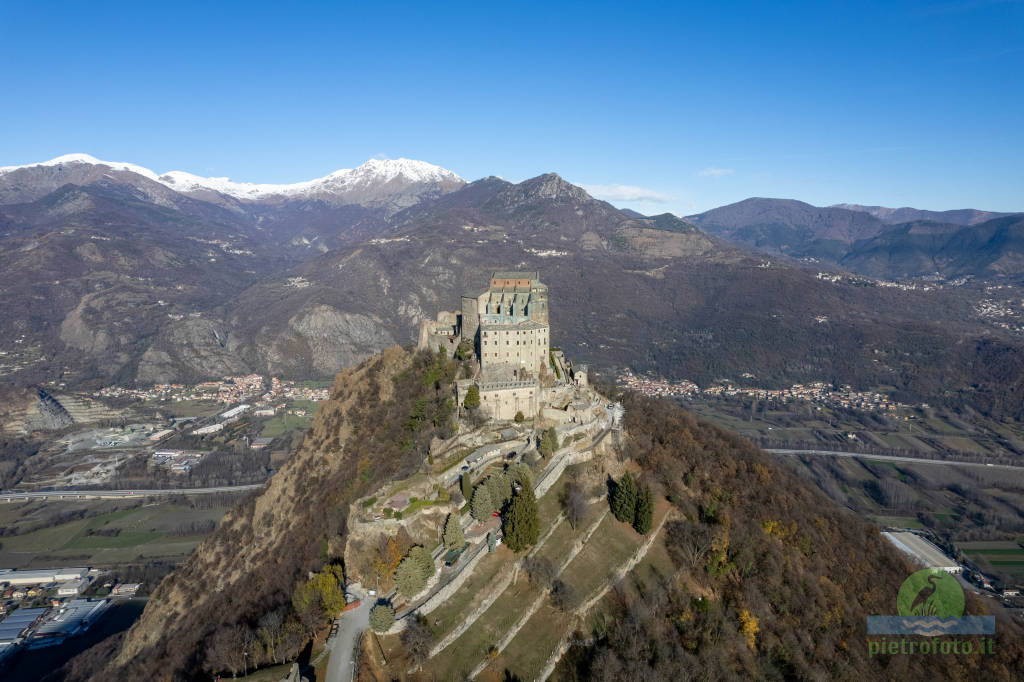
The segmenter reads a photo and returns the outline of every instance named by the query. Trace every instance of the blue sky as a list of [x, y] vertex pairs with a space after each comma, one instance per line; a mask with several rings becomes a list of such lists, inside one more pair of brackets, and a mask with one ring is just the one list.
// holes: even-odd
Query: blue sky
[[692, 213], [753, 196], [789, 197], [820, 205], [845, 202], [942, 209], [1024, 210], [1024, 1], [955, 0], [950, 2], [767, 3], [763, 2], [641, 3], [271, 3], [3, 2], [0, 13], [0, 166], [27, 163], [73, 152], [141, 164], [159, 172], [178, 170], [256, 182], [295, 182], [361, 163], [371, 157], [410, 157], [442, 165], [469, 179], [495, 174], [516, 181], [553, 170], [596, 195], [647, 213]]

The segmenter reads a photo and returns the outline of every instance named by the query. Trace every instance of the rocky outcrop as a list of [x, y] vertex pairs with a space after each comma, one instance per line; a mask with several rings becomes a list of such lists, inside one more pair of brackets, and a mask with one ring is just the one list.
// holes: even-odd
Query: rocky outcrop
[[253, 370], [243, 361], [237, 352], [237, 344], [233, 342], [225, 326], [220, 321], [199, 317], [194, 317], [167, 324], [159, 335], [157, 341], [144, 352], [139, 362], [136, 380], [141, 384], [167, 383], [186, 377], [204, 378], [246, 374]]
[[26, 412], [24, 423], [24, 430], [28, 432], [40, 430], [47, 431], [59, 430], [71, 426], [74, 422], [71, 416], [61, 403], [42, 389], [38, 389], [36, 399]]

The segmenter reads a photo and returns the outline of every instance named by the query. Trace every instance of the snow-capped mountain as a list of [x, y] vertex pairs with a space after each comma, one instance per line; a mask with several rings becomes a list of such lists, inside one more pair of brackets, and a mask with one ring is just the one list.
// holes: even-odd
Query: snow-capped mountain
[[466, 182], [456, 174], [439, 166], [420, 161], [401, 158], [392, 160], [371, 159], [357, 168], [339, 170], [320, 178], [289, 184], [275, 184], [236, 182], [224, 177], [204, 177], [181, 171], [173, 171], [161, 174], [136, 164], [104, 161], [86, 154], [68, 154], [44, 162], [19, 166], [0, 167], [0, 203], [11, 203], [34, 200], [65, 184], [88, 184], [101, 181], [125, 181], [135, 185], [126, 174], [132, 174], [180, 193], [206, 200], [228, 197], [245, 202], [283, 202], [291, 200], [318, 200], [335, 205], [355, 204], [397, 210], [411, 205], [428, 196], [434, 196], [458, 189]]

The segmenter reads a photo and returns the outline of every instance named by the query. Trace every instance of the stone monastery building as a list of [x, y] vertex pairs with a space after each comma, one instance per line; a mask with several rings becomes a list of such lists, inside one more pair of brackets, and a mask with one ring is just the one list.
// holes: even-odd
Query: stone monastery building
[[470, 385], [476, 384], [480, 392], [482, 409], [495, 419], [512, 419], [520, 410], [526, 417], [535, 415], [539, 412], [541, 376], [549, 371], [550, 329], [548, 321], [548, 288], [540, 281], [538, 272], [517, 272], [497, 271], [492, 274], [488, 288], [477, 294], [467, 294], [462, 297], [460, 313], [440, 312], [436, 321], [424, 321], [420, 328], [419, 347], [429, 349], [441, 347], [454, 355], [460, 344], [471, 347], [480, 368], [475, 379], [456, 382], [460, 401]]

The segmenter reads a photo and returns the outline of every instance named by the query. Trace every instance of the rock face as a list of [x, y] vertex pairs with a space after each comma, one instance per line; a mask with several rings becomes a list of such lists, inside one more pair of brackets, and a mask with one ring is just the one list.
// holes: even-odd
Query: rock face
[[166, 324], [155, 343], [146, 350], [140, 360], [137, 372], [137, 381], [143, 384], [168, 383], [182, 377], [198, 378], [247, 374], [253, 370], [236, 354], [237, 344], [233, 343], [226, 328], [221, 322], [204, 318], [189, 318], [173, 324]]
[[72, 425], [74, 421], [69, 413], [57, 400], [42, 389], [38, 389], [36, 399], [26, 412], [24, 423], [24, 431], [28, 432], [40, 430], [48, 431], [59, 430]]

